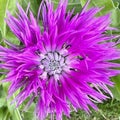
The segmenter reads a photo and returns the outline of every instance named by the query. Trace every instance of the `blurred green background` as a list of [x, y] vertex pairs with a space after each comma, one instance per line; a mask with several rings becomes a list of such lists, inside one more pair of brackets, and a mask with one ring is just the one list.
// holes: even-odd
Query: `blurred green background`
[[[115, 86], [114, 88], [110, 88], [113, 93], [114, 97], [114, 98], [109, 99], [108, 101], [104, 101], [104, 103], [102, 104], [98, 104], [99, 110], [97, 111], [92, 111], [90, 115], [87, 115], [85, 112], [81, 111], [76, 112], [78, 113], [73, 112], [71, 113], [71, 117], [69, 120], [120, 120], [120, 76], [117, 76], [113, 78], [110, 79], [115, 82]], [[24, 9], [26, 8], [29, 2], [31, 3], [30, 8], [33, 12], [36, 17], [37, 15], [37, 13], [41, 0], [0, 0], [0, 44], [7, 47], [8, 46], [4, 43], [4, 39], [6, 39], [10, 41], [15, 44], [19, 44], [19, 42], [17, 38], [15, 37], [7, 26], [4, 20], [6, 17], [6, 11], [9, 10], [14, 16], [16, 11], [17, 11], [16, 4], [18, 2], [22, 5]], [[35, 103], [33, 103], [28, 111], [24, 112], [22, 111], [24, 107], [25, 104], [22, 104], [19, 108], [15, 108], [15, 106], [13, 103], [11, 106], [11, 101], [15, 96], [14, 97], [7, 100], [7, 92], [9, 87], [9, 83], [7, 83], [1, 84], [1, 81], [0, 84], [0, 120], [35, 120], [35, 119], [34, 113]], [[118, 28], [117, 34], [119, 34], [120, 36], [120, 0], [91, 0], [89, 7], [97, 6], [100, 7], [104, 7], [104, 9], [98, 13], [100, 14], [98, 15], [103, 15], [107, 13], [111, 13], [111, 19], [112, 21], [110, 26]], [[80, 12], [87, 0], [69, 0], [68, 9], [71, 9], [75, 8], [75, 13]], [[55, 6], [56, 7], [59, 1], [60, 0], [52, 0]], [[0, 80], [1, 80], [6, 76], [1, 74], [0, 76]], [[116, 33], [112, 31], [111, 30], [109, 34], [116, 34]], [[67, 120], [69, 119], [64, 116], [63, 117], [64, 120]], [[118, 48], [120, 47], [118, 44]]]

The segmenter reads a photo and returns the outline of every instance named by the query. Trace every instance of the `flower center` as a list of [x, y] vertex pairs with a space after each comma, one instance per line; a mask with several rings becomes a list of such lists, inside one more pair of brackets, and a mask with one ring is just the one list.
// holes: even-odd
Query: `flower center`
[[49, 76], [54, 76], [54, 78], [58, 80], [59, 78], [59, 76], [67, 65], [66, 61], [66, 57], [62, 54], [59, 53], [55, 51], [56, 52], [48, 52], [48, 53], [44, 55], [43, 59], [41, 61], [40, 69], [41, 67], [44, 71], [44, 73], [40, 76], [43, 78]]
[[49, 64], [48, 69], [52, 71], [57, 71], [55, 70], [59, 69], [60, 64], [59, 61], [53, 60], [49, 62]]

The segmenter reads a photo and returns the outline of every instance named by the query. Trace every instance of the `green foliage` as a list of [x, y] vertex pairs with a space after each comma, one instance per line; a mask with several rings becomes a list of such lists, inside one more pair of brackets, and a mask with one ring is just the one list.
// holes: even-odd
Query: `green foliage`
[[32, 12], [33, 12], [36, 17], [38, 12], [38, 11], [41, 0], [23, 0], [22, 2], [22, 6], [25, 8], [27, 8], [29, 2], [30, 4], [30, 8]]
[[[35, 115], [34, 116], [35, 103], [32, 103], [32, 104], [29, 109], [25, 112], [23, 114], [25, 120], [36, 120]], [[22, 110], [22, 109], [21, 108], [21, 110]]]
[[99, 107], [98, 111], [96, 111], [92, 109], [91, 110], [91, 114], [89, 115], [85, 113], [86, 112], [80, 110], [76, 113], [77, 112], [73, 112], [71, 113], [71, 117], [70, 119], [65, 117], [64, 118], [63, 120], [120, 120], [120, 102], [116, 100], [108, 100], [101, 104], [98, 104], [98, 109]]
[[0, 85], [0, 108], [3, 108], [1, 107], [6, 106], [6, 94], [4, 90], [3, 91], [3, 87], [4, 86]]
[[115, 84], [113, 88], [110, 88], [114, 96], [114, 98], [117, 98], [115, 99], [120, 100], [120, 75], [118, 76], [116, 76], [110, 79], [115, 83]]
[[[90, 9], [92, 7], [104, 7], [103, 10], [102, 9], [99, 13], [99, 15], [103, 15], [107, 13], [112, 12], [112, 11], [114, 8], [114, 6], [112, 0], [91, 0], [89, 5]], [[84, 6], [87, 0], [81, 0], [81, 5]]]
[[[8, 39], [12, 42], [15, 43], [19, 43], [17, 39], [11, 32], [8, 28], [6, 24], [5, 19], [7, 18], [6, 13], [8, 11], [10, 11], [12, 15], [15, 11], [16, 9], [16, 0], [11, 0], [13, 1], [9, 0], [0, 0], [0, 30], [2, 38]], [[0, 39], [2, 43], [2, 45], [5, 45], [3, 39]]]
[[114, 8], [112, 12], [112, 18], [111, 16], [112, 22], [112, 26], [115, 27], [120, 28], [120, 14], [119, 3], [118, 2], [114, 2]]
[[9, 0], [0, 0], [0, 29], [3, 37], [7, 36], [6, 35], [6, 29], [7, 25], [6, 27], [6, 22], [4, 21], [6, 17], [6, 13], [8, 9], [12, 14], [16, 8], [16, 0], [11, 0], [13, 1]]
[[2, 38], [2, 34], [0, 30], [0, 42]]
[[[80, 12], [82, 8], [80, 0], [69, 0], [68, 6], [67, 9], [69, 10], [73, 10], [71, 9], [75, 8], [74, 14], [75, 12], [75, 14]], [[52, 0], [54, 4], [55, 8], [56, 8], [59, 2], [59, 0]]]

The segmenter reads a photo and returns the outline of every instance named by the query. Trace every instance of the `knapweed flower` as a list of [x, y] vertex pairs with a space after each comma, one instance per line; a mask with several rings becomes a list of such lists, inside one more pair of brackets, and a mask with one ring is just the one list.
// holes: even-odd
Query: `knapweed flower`
[[[68, 0], [60, 0], [58, 7], [54, 10], [53, 3], [46, 1], [42, 1], [38, 15], [38, 19], [36, 20], [33, 14], [28, 7], [25, 12], [19, 4], [18, 7], [19, 13], [16, 18], [9, 13], [8, 12], [6, 21], [11, 30], [17, 37], [21, 42], [20, 46], [15, 45], [7, 41], [5, 42], [10, 46], [7, 48], [0, 46], [0, 52], [1, 68], [7, 70], [7, 74], [4, 81], [12, 83], [9, 89], [9, 96], [12, 96], [18, 89], [20, 92], [13, 101], [16, 101], [18, 107], [25, 100], [30, 97], [30, 99], [26, 107], [30, 106], [30, 104], [35, 100], [37, 102], [35, 111], [37, 116], [40, 120], [44, 120], [50, 113], [52, 120], [56, 114], [56, 120], [62, 120], [62, 113], [70, 118], [70, 111], [75, 110], [81, 109], [89, 113], [90, 111], [90, 106], [96, 110], [97, 110], [96, 102], [99, 103], [109, 97], [105, 96], [108, 94], [112, 95], [110, 91], [107, 86], [113, 86], [113, 84], [109, 78], [120, 73], [120, 71], [114, 68], [119, 67], [119, 64], [111, 62], [109, 61], [120, 58], [120, 51], [116, 48], [115, 43], [110, 40], [116, 37], [115, 36], [107, 35], [105, 34], [107, 30], [112, 30], [109, 26], [111, 22], [110, 19], [110, 14], [102, 16], [96, 17], [96, 14], [102, 9], [96, 7], [88, 10], [86, 9], [89, 2], [85, 5], [81, 12], [74, 15], [74, 10], [70, 11], [66, 11]], [[42, 22], [42, 27], [38, 24]]]

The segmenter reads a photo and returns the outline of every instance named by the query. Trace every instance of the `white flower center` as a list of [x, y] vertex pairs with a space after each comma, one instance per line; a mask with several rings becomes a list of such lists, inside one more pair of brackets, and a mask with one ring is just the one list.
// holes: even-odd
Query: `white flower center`
[[48, 53], [44, 55], [43, 60], [42, 58], [40, 68], [44, 69], [44, 74], [41, 75], [42, 78], [44, 78], [48, 75], [49, 76], [54, 76], [55, 79], [59, 79], [59, 75], [62, 73], [63, 69], [67, 66], [66, 59], [66, 57], [62, 54], [64, 53], [61, 54], [57, 52], [48, 52]]
[[67, 72], [73, 71], [77, 72], [78, 70], [77, 68], [73, 67], [73, 65], [76, 61], [76, 63], [80, 61], [78, 60], [84, 60], [84, 58], [83, 57], [79, 55], [80, 56], [71, 56], [70, 58], [70, 54], [69, 56], [67, 49], [63, 49], [65, 48], [61, 49], [58, 53], [57, 51], [51, 52], [53, 51], [49, 52], [45, 53], [47, 54], [42, 54], [42, 53], [40, 54], [38, 53], [40, 57], [40, 66], [39, 66], [41, 70], [42, 68], [43, 72], [40, 76], [41, 79], [49, 79], [49, 77], [54, 77], [54, 78], [59, 84], [60, 80], [60, 74], [61, 76], [63, 72], [69, 73]]

